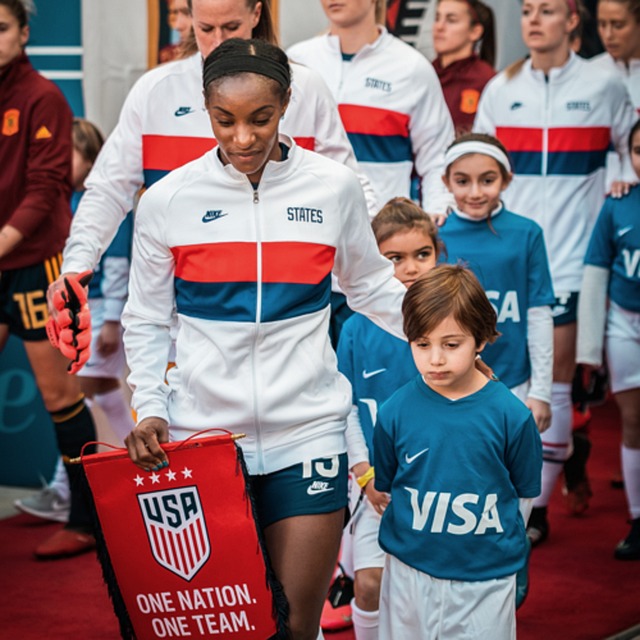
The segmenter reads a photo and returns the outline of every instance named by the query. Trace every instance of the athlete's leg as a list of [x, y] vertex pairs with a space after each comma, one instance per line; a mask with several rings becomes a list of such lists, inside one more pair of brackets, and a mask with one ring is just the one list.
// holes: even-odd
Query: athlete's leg
[[81, 387], [86, 397], [90, 398], [98, 405], [105, 415], [114, 433], [118, 438], [120, 444], [124, 443], [124, 439], [135, 426], [132, 415], [130, 406], [126, 398], [120, 380], [113, 378], [81, 377]]
[[636, 388], [617, 393], [615, 399], [620, 409], [622, 421], [622, 463], [625, 486], [631, 517], [634, 519], [640, 517], [640, 389]]
[[[67, 528], [90, 532], [92, 528], [89, 506], [83, 491], [84, 475], [82, 464], [70, 464], [68, 460], [79, 457], [83, 446], [88, 442], [96, 440], [95, 426], [91, 415], [84, 402], [78, 377], [67, 374], [68, 361], [47, 341], [25, 341], [24, 346], [46, 408], [51, 415], [55, 426], [58, 445], [63, 457], [70, 482], [71, 494], [71, 509]], [[95, 446], [87, 449], [88, 454], [95, 451]]]
[[289, 626], [291, 638], [295, 640], [317, 640], [322, 609], [337, 560], [344, 523], [344, 508], [330, 513], [323, 514], [295, 516], [278, 521], [266, 527], [264, 532], [268, 554], [276, 576], [282, 585], [289, 604]]
[[353, 549], [355, 576], [354, 585], [355, 598], [352, 602], [352, 617], [356, 640], [378, 640], [379, 634], [379, 606], [382, 575], [385, 559], [385, 554], [380, 547], [378, 541], [380, 522], [380, 516], [365, 498], [358, 511], [354, 514], [353, 531]]
[[564, 461], [570, 456], [571, 450], [573, 413], [571, 396], [572, 382], [575, 371], [575, 347], [577, 328], [575, 321], [554, 327], [554, 365], [551, 408], [552, 414], [550, 428], [542, 434], [543, 454], [542, 485], [541, 494], [535, 500], [528, 531], [533, 546], [547, 537], [546, 509], [558, 477], [563, 468]]

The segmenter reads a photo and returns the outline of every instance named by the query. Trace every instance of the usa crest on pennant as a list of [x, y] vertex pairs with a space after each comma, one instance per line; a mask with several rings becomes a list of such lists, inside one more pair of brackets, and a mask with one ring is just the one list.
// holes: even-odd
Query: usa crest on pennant
[[198, 490], [196, 486], [139, 494], [137, 496], [153, 556], [159, 564], [187, 581], [192, 579], [209, 558], [211, 550], [206, 524]]

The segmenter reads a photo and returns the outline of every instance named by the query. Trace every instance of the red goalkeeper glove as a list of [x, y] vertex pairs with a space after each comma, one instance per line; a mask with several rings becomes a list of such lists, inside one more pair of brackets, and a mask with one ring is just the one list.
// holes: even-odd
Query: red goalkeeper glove
[[50, 316], [46, 328], [50, 342], [66, 357], [71, 361], [68, 368], [70, 374], [76, 374], [87, 361], [90, 355], [91, 331], [91, 320], [85, 287], [89, 284], [93, 274], [90, 270], [77, 275], [64, 277], [64, 289], [53, 292], [52, 303], [57, 312], [56, 317]]

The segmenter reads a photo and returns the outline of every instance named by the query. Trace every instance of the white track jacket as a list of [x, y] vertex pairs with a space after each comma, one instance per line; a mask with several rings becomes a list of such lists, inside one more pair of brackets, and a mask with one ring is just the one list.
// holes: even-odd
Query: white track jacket
[[338, 36], [324, 35], [293, 45], [288, 51], [290, 58], [319, 72], [338, 103], [341, 117], [361, 168], [365, 172], [381, 203], [397, 196], [409, 197], [413, 166], [421, 180], [423, 209], [431, 213], [444, 213], [451, 201], [441, 180], [444, 169], [444, 152], [454, 137], [454, 129], [438, 78], [431, 64], [416, 50], [380, 27], [381, 33], [376, 42], [365, 46], [348, 62], [343, 61]]
[[584, 257], [594, 224], [605, 197], [605, 168], [607, 151], [612, 145], [624, 161], [628, 162], [627, 138], [633, 119], [633, 110], [625, 87], [620, 79], [612, 74], [600, 71], [572, 53], [569, 60], [563, 67], [552, 69], [547, 79], [542, 71], [533, 70], [529, 59], [519, 73], [509, 80], [503, 71], [488, 83], [481, 97], [473, 130], [497, 136], [509, 151], [515, 176], [504, 197], [505, 204], [510, 210], [533, 219], [543, 228], [555, 294], [580, 290]]
[[[71, 233], [64, 250], [63, 272], [77, 272], [94, 268], [103, 252], [110, 243], [124, 217], [133, 207], [135, 197], [142, 186], [150, 186], [169, 172], [202, 155], [216, 144], [203, 98], [201, 57], [198, 53], [186, 59], [168, 63], [153, 69], [142, 76], [132, 88], [123, 106], [117, 126], [107, 140], [85, 184], [87, 190], [73, 219]], [[354, 155], [330, 92], [316, 73], [299, 65], [292, 65], [293, 76], [291, 101], [280, 127], [281, 131], [293, 137], [299, 145], [318, 152], [359, 171]], [[378, 204], [373, 192], [365, 177], [360, 174], [370, 210], [376, 213]]]
[[[133, 406], [140, 420], [153, 416], [169, 420], [173, 439], [181, 439], [203, 429], [215, 427], [248, 434], [241, 442], [251, 474], [269, 473], [312, 458], [346, 452], [345, 428], [352, 401], [350, 384], [338, 371], [328, 332], [331, 273], [335, 273], [351, 307], [402, 338], [401, 302], [406, 290], [395, 278], [392, 264], [380, 255], [371, 229], [361, 186], [352, 170], [283, 139], [291, 148], [287, 161], [267, 163], [258, 191], [254, 192], [248, 178], [229, 165], [223, 166], [215, 150], [175, 171], [149, 189], [140, 200], [135, 227], [129, 297], [123, 316]], [[170, 327], [175, 307], [178, 316], [176, 366], [164, 376], [171, 344]]]

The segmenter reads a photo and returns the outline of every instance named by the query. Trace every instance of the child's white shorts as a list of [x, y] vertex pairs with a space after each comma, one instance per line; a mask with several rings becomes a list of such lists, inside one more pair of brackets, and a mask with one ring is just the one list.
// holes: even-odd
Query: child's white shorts
[[606, 344], [607, 360], [609, 369], [611, 392], [616, 393], [640, 387], [640, 313], [627, 310], [611, 301], [608, 313], [606, 335]]
[[515, 575], [493, 580], [473, 582], [448, 580], [434, 578], [405, 564], [393, 556], [387, 555], [382, 579], [380, 604], [379, 635], [381, 640], [406, 640], [412, 638], [423, 640], [514, 640], [516, 636], [515, 597]]
[[378, 544], [378, 539], [381, 517], [365, 497], [355, 512], [350, 527], [352, 531], [352, 547], [353, 567], [354, 571], [373, 568], [383, 568], [385, 563], [385, 553]]
[[123, 330], [121, 325], [119, 328], [120, 332], [120, 338], [117, 350], [113, 353], [105, 356], [99, 353], [97, 348], [98, 338], [104, 322], [104, 299], [101, 298], [89, 299], [89, 307], [91, 314], [91, 326], [92, 336], [90, 349], [91, 351], [89, 360], [77, 374], [80, 377], [102, 378], [115, 379], [119, 380], [123, 377], [125, 370], [125, 355], [122, 337]]

